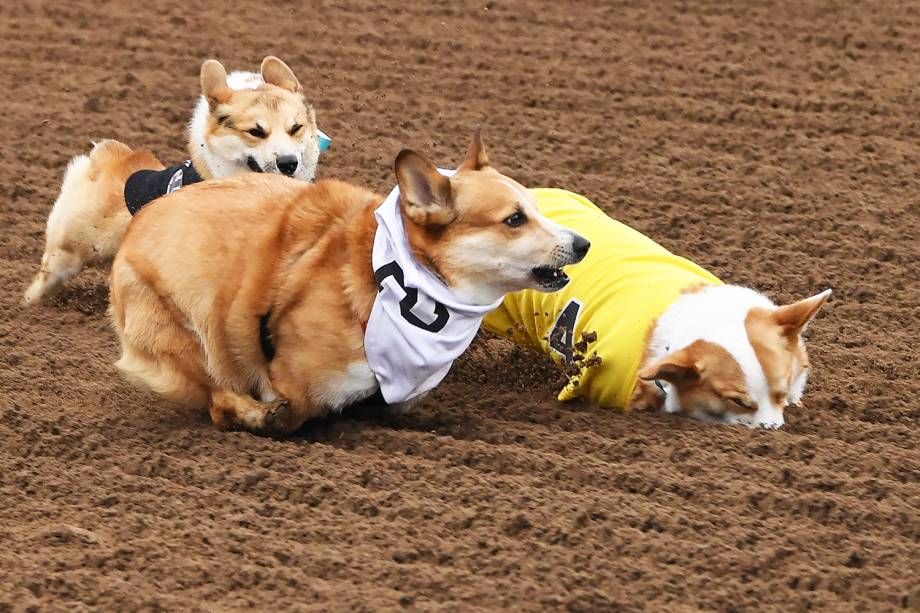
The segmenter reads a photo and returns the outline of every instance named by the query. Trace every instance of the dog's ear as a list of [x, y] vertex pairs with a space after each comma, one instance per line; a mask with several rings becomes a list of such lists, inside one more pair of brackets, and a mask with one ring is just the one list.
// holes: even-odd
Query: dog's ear
[[293, 93], [300, 93], [302, 89], [300, 84], [293, 72], [284, 61], [274, 56], [268, 56], [263, 59], [260, 70], [262, 78], [264, 82], [287, 90]]
[[467, 159], [459, 166], [458, 171], [471, 170], [481, 170], [490, 167], [491, 165], [484, 146], [481, 139], [481, 130], [478, 126], [474, 132], [473, 139], [467, 153]]
[[831, 294], [832, 290], [828, 289], [816, 295], [788, 305], [780, 306], [771, 313], [771, 318], [774, 323], [781, 327], [784, 335], [790, 338], [795, 338], [805, 329], [808, 323], [812, 320]]
[[453, 206], [449, 179], [441, 174], [434, 165], [416, 152], [409, 150], [402, 150], [397, 157], [394, 166], [400, 193], [401, 207], [405, 214], [416, 224], [428, 226], [441, 226], [449, 224], [456, 218], [456, 211]]
[[677, 385], [691, 381], [698, 380], [703, 370], [703, 364], [697, 360], [688, 347], [670, 353], [655, 362], [640, 369], [637, 375], [639, 379], [645, 381], [664, 380]]
[[227, 73], [223, 65], [215, 59], [209, 59], [202, 64], [200, 74], [201, 89], [203, 94], [208, 102], [212, 111], [218, 105], [229, 101], [232, 95], [232, 90], [227, 83]]

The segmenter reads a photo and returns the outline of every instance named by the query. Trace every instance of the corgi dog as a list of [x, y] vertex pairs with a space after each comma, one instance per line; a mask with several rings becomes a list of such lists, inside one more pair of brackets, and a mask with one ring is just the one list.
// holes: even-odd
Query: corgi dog
[[110, 281], [110, 313], [123, 350], [116, 365], [128, 379], [189, 407], [207, 407], [215, 425], [267, 434], [291, 433], [304, 422], [381, 392], [387, 404], [410, 403], [437, 385], [475, 336], [486, 313], [498, 306], [505, 293], [527, 288], [537, 291], [558, 291], [569, 281], [562, 269], [583, 259], [590, 245], [583, 237], [539, 215], [532, 193], [492, 168], [477, 131], [465, 160], [456, 171], [441, 171], [420, 155], [404, 149], [395, 160], [396, 187], [386, 198], [357, 186], [330, 179], [311, 185], [274, 175], [252, 174], [194, 185], [165, 196], [158, 205], [142, 209], [131, 224], [114, 260]]
[[549, 354], [565, 371], [569, 380], [558, 399], [582, 398], [594, 404], [614, 408], [658, 408], [673, 413], [682, 412], [696, 419], [774, 428], [785, 425], [784, 407], [800, 402], [810, 369], [802, 333], [830, 295], [830, 290], [791, 304], [779, 306], [755, 290], [726, 284], [701, 267], [670, 252], [640, 233], [612, 219], [584, 197], [563, 190], [539, 189], [532, 191], [541, 214], [584, 235], [594, 245], [584, 262], [573, 269], [569, 285], [556, 294], [541, 294], [527, 290], [508, 295], [499, 309], [484, 319], [486, 330]]
[[262, 61], [260, 73], [234, 72], [229, 75], [217, 60], [204, 61], [200, 71], [201, 95], [188, 128], [188, 163], [166, 169], [152, 152], [134, 150], [116, 140], [104, 140], [95, 145], [89, 155], [78, 155], [68, 163], [60, 193], [49, 216], [46, 228], [46, 244], [39, 271], [24, 295], [25, 304], [36, 303], [80, 272], [88, 264], [108, 261], [114, 256], [134, 211], [150, 200], [194, 182], [252, 172], [278, 173], [306, 181], [313, 181], [321, 147], [330, 141], [317, 128], [314, 110], [305, 100], [301, 86], [291, 69], [279, 59], [270, 55]]

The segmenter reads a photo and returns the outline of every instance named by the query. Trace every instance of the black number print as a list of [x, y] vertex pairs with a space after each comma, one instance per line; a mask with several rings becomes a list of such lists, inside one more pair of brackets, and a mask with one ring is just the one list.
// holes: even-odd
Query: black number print
[[558, 317], [553, 327], [549, 337], [549, 346], [555, 351], [564, 357], [566, 364], [573, 362], [573, 352], [575, 329], [577, 321], [582, 305], [578, 300], [572, 299], [566, 305]]
[[405, 294], [400, 303], [400, 311], [403, 318], [412, 325], [429, 332], [436, 333], [442, 330], [446, 325], [449, 319], [449, 310], [442, 304], [436, 301], [434, 310], [435, 318], [432, 323], [425, 323], [410, 310], [418, 303], [418, 289], [405, 287], [404, 273], [398, 263], [394, 261], [382, 266], [375, 271], [375, 277], [378, 284], [378, 291], [383, 290], [382, 282], [389, 277], [393, 277]]

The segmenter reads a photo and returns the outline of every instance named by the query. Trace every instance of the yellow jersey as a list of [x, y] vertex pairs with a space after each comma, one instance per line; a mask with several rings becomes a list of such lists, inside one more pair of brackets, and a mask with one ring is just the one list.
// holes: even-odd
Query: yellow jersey
[[562, 401], [579, 397], [599, 406], [625, 408], [634, 391], [637, 375], [651, 325], [690, 285], [721, 284], [719, 279], [693, 262], [675, 255], [637, 231], [612, 219], [585, 197], [560, 189], [533, 189], [539, 211], [553, 221], [582, 235], [592, 243], [583, 262], [567, 268], [570, 283], [561, 291], [550, 293], [527, 290], [508, 295], [499, 308], [483, 319], [486, 330], [548, 354], [566, 371], [568, 382], [558, 395]]

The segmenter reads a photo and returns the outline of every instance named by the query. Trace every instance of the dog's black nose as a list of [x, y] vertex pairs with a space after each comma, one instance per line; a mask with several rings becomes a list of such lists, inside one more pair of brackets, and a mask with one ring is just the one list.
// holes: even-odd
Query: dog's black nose
[[298, 167], [298, 161], [296, 156], [290, 155], [282, 156], [277, 159], [277, 165], [280, 172], [287, 176], [293, 176]]
[[579, 234], [575, 234], [573, 240], [572, 247], [574, 254], [578, 257], [577, 261], [581, 261], [586, 255], [590, 247], [590, 242]]

